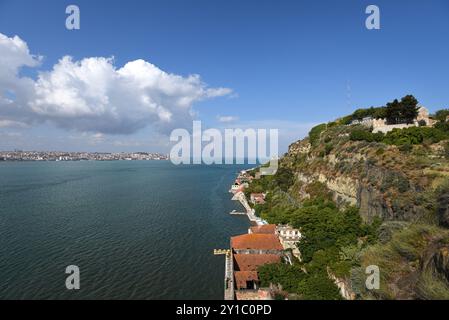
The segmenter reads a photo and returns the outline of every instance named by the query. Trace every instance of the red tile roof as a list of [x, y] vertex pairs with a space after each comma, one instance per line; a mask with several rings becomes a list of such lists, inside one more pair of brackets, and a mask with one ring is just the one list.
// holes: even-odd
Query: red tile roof
[[265, 234], [275, 234], [276, 229], [276, 225], [274, 224], [269, 224], [265, 225], [249, 227], [252, 233]]
[[236, 284], [237, 289], [247, 289], [247, 281], [254, 281], [258, 282], [259, 280], [258, 275], [256, 271], [238, 271], [234, 273]]
[[234, 249], [246, 249], [267, 250], [284, 250], [277, 236], [272, 234], [245, 234], [239, 236], [231, 237], [231, 247]]
[[242, 271], [257, 271], [257, 268], [262, 265], [267, 264], [273, 263], [277, 263], [281, 261], [280, 255], [270, 254], [234, 254], [235, 263], [234, 266], [235, 270]]

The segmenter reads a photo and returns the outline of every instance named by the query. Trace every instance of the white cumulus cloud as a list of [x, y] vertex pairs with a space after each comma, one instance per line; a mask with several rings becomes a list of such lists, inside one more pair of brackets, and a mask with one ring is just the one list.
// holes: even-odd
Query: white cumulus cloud
[[187, 126], [191, 121], [194, 113], [192, 109], [194, 102], [231, 94], [231, 90], [227, 88], [209, 88], [201, 79], [199, 75], [182, 76], [165, 72], [149, 62], [142, 60], [130, 61], [120, 68], [115, 67], [113, 58], [97, 57], [85, 58], [77, 62], [68, 56], [63, 57], [53, 66], [52, 70], [39, 72], [36, 80], [19, 76], [19, 70], [24, 67], [37, 67], [42, 59], [31, 54], [26, 43], [18, 37], [10, 38], [0, 33], [0, 121], [17, 122], [29, 124], [48, 121], [60, 127], [85, 132], [112, 134], [131, 134], [149, 125], [160, 132], [167, 132], [173, 128]]

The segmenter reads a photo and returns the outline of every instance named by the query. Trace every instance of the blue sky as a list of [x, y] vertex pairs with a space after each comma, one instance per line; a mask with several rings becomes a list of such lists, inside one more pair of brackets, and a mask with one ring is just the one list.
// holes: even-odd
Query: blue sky
[[[352, 112], [355, 108], [383, 105], [387, 102], [410, 93], [432, 111], [449, 107], [449, 1], [436, 1], [248, 1], [221, 0], [207, 1], [194, 0], [174, 1], [18, 1], [0, 0], [0, 33], [10, 38], [16, 35], [26, 43], [31, 54], [43, 56], [39, 66], [21, 68], [20, 76], [37, 79], [39, 72], [51, 71], [62, 57], [68, 55], [78, 62], [87, 57], [114, 57], [114, 66], [119, 69], [132, 60], [143, 59], [166, 72], [186, 77], [196, 73], [209, 88], [230, 88], [233, 92], [206, 99], [198, 99], [190, 107], [206, 127], [271, 127], [280, 129], [282, 149], [304, 135], [313, 124], [327, 121]], [[0, 126], [0, 150], [13, 148], [106, 151], [168, 151], [167, 142], [162, 133], [156, 133], [152, 122], [131, 132], [95, 131], [92, 127], [74, 126], [51, 117], [31, 121], [25, 126]], [[81, 12], [81, 29], [69, 31], [65, 27], [65, 7], [70, 4], [77, 4]], [[365, 26], [365, 8], [371, 4], [378, 5], [381, 15], [381, 30], [367, 30]], [[236, 118], [235, 121], [225, 124], [219, 121], [219, 116]]]

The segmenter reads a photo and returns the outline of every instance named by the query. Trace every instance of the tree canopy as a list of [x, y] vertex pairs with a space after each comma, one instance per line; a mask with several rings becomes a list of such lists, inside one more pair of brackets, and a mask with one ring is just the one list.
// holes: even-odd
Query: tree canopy
[[419, 107], [418, 106], [418, 101], [415, 97], [411, 95], [407, 95], [400, 100], [399, 102], [396, 98], [393, 102], [388, 102], [385, 110], [385, 117], [388, 124], [392, 124], [411, 123], [415, 120], [418, 114]]

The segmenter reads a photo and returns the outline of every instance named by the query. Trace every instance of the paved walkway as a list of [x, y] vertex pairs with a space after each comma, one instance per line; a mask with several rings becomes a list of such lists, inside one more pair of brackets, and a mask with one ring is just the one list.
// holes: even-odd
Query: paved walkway
[[233, 265], [233, 259], [232, 252], [228, 254], [227, 253], [225, 260], [225, 284], [224, 289], [225, 287], [224, 299], [227, 300], [234, 300], [234, 286]]

